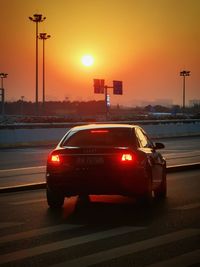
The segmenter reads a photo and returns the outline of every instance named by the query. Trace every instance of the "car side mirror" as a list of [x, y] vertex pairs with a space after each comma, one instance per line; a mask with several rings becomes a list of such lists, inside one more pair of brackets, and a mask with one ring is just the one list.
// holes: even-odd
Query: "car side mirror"
[[161, 149], [165, 148], [165, 145], [162, 143], [155, 143], [154, 148], [157, 149]]

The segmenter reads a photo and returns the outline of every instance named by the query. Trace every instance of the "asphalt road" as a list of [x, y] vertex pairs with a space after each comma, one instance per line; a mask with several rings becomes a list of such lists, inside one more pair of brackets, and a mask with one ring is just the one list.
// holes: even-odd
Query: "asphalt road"
[[[30, 148], [0, 149], [0, 188], [3, 187], [19, 185], [36, 183], [45, 182], [45, 167], [48, 153], [54, 148], [52, 147], [34, 147]], [[175, 138], [156, 140], [164, 143], [166, 148], [161, 151], [167, 160], [167, 165], [171, 166], [179, 164], [184, 164], [200, 162], [200, 137], [187, 137], [182, 138]]]
[[110, 197], [106, 196], [92, 196], [89, 204], [85, 205], [75, 197], [66, 199], [63, 210], [52, 212], [47, 206], [44, 190], [40, 190], [5, 194], [0, 194], [0, 207], [1, 211], [0, 222], [0, 266], [38, 266], [54, 266], [58, 267], [65, 266], [69, 267], [76, 266], [80, 267], [89, 266], [118, 267], [127, 266], [172, 267], [200, 266], [200, 170], [191, 171], [168, 174], [168, 198], [163, 202], [158, 203], [154, 202], [146, 207], [139, 204], [134, 200], [117, 196]]

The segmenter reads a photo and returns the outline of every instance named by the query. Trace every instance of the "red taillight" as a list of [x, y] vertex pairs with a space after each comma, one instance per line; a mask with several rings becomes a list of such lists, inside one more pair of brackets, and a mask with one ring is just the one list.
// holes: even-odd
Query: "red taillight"
[[51, 162], [58, 162], [56, 163], [60, 162], [60, 158], [59, 155], [52, 155], [51, 158]]
[[61, 159], [59, 155], [57, 154], [52, 154], [54, 155], [50, 155], [49, 159], [49, 163], [55, 165], [60, 165], [61, 161]]
[[123, 154], [121, 158], [121, 161], [125, 162], [126, 161], [130, 161], [128, 162], [133, 161], [133, 155], [128, 153], [129, 154]]

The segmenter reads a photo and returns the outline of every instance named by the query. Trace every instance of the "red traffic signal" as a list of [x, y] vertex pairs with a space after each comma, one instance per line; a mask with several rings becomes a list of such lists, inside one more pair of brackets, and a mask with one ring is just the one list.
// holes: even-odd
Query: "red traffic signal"
[[104, 94], [105, 82], [105, 80], [103, 79], [94, 79], [94, 93], [100, 94]]
[[123, 85], [122, 86], [122, 81], [115, 81], [114, 79], [113, 84], [113, 94], [118, 95], [122, 95], [123, 93], [122, 89]]

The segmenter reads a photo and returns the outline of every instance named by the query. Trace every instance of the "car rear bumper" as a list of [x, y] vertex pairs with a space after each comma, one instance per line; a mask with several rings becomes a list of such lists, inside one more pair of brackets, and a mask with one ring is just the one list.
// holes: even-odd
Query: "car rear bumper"
[[102, 172], [103, 171], [95, 172], [90, 172], [86, 170], [78, 172], [60, 173], [55, 174], [47, 173], [46, 179], [48, 188], [52, 191], [61, 193], [67, 196], [79, 195], [84, 194], [94, 194], [99, 195], [104, 194], [113, 195], [117, 194], [122, 195], [138, 196], [144, 194], [148, 191], [148, 184], [149, 186], [148, 178], [143, 168], [139, 169], [128, 171], [122, 170], [110, 173]]

